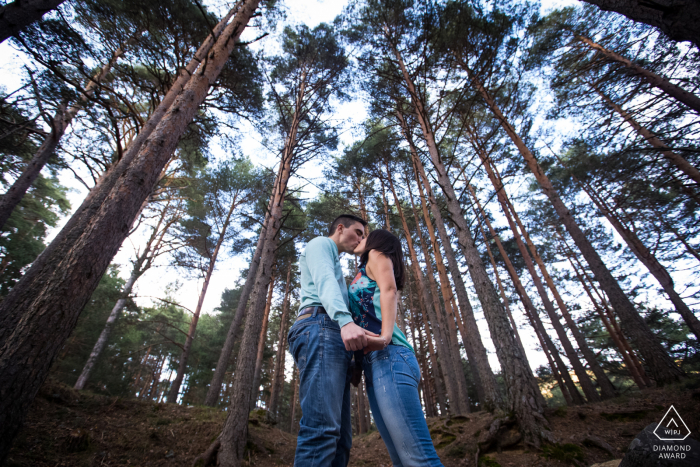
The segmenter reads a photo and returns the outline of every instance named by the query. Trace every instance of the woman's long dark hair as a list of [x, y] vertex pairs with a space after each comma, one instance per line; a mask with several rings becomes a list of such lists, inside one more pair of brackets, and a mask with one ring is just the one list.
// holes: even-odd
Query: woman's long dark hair
[[375, 250], [387, 256], [392, 261], [394, 274], [397, 290], [402, 290], [404, 283], [404, 265], [402, 247], [400, 240], [393, 234], [387, 230], [379, 229], [371, 232], [367, 237], [365, 250], [360, 257], [360, 267], [366, 265], [369, 255], [370, 250]]

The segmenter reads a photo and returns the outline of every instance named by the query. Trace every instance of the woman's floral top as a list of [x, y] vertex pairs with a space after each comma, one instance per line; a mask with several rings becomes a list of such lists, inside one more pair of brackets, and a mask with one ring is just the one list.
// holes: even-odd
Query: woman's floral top
[[[354, 321], [357, 325], [374, 333], [381, 334], [381, 318], [380, 291], [376, 282], [368, 277], [366, 271], [364, 264], [358, 269], [358, 273], [350, 285], [348, 291], [348, 295], [350, 306], [350, 310]], [[402, 331], [401, 331], [395, 323], [391, 343], [397, 345], [401, 345], [413, 350]]]

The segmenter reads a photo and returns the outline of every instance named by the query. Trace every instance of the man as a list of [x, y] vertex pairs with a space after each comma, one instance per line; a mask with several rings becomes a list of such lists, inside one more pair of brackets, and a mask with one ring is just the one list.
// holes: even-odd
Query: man
[[332, 222], [327, 237], [317, 237], [309, 242], [299, 260], [301, 279], [301, 302], [296, 321], [289, 332], [288, 341], [300, 374], [300, 386], [299, 390], [302, 413], [294, 465], [300, 467], [330, 466], [345, 467], [348, 463], [352, 440], [350, 385], [353, 352], [365, 348], [368, 344], [368, 337], [376, 335], [356, 325], [349, 310], [347, 287], [339, 260], [339, 254], [353, 252], [365, 235], [366, 221], [353, 215], [341, 215]]

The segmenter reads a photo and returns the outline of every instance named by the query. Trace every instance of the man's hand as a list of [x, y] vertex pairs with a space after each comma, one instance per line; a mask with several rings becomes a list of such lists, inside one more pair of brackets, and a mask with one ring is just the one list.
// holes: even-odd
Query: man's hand
[[378, 336], [362, 328], [351, 322], [341, 328], [341, 337], [344, 343], [346, 350], [355, 351], [363, 349], [367, 344], [367, 336]]

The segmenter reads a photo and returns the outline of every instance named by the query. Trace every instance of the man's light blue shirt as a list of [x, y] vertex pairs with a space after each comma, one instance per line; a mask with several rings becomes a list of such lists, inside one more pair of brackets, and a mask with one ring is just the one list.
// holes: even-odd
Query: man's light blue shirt
[[353, 321], [349, 308], [349, 304], [347, 286], [339, 260], [338, 248], [334, 241], [328, 237], [317, 237], [310, 241], [300, 256], [299, 262], [301, 277], [301, 302], [299, 311], [308, 307], [323, 306], [330, 318], [337, 322], [341, 327]]

